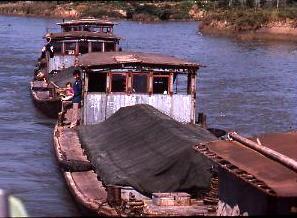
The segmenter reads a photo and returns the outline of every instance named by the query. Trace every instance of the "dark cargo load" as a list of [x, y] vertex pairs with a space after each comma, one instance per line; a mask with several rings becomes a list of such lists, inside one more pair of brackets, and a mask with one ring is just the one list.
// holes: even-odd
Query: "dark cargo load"
[[82, 146], [86, 149], [89, 159], [96, 170], [96, 172], [105, 185], [114, 185], [131, 186], [143, 194], [150, 196], [154, 192], [164, 192], [187, 191], [195, 195], [208, 189], [211, 176], [211, 162], [204, 156], [193, 152], [193, 145], [203, 142], [216, 140], [216, 137], [205, 129], [196, 126], [186, 125], [178, 122], [149, 105], [136, 105], [123, 108], [119, 110], [104, 122], [95, 125], [81, 126], [79, 129], [79, 135]]

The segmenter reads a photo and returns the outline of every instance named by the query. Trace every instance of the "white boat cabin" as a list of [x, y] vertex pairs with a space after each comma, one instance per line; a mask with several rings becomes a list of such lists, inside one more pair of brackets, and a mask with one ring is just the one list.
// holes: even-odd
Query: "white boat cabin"
[[195, 123], [196, 73], [199, 68], [198, 64], [189, 62], [173, 57], [156, 54], [133, 52], [110, 52], [108, 53], [90, 53], [80, 56], [78, 60], [78, 65], [82, 68], [83, 72], [82, 76], [84, 87], [84, 92], [82, 116], [83, 122], [85, 125], [99, 123], [105, 120], [122, 107], [138, 104], [149, 104], [178, 121], [184, 123]]

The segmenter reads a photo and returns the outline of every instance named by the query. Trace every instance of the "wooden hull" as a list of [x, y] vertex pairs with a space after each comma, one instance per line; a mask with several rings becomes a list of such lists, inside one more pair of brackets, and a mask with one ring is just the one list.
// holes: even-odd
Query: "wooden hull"
[[[69, 190], [78, 204], [85, 209], [91, 214], [99, 216], [129, 216], [129, 214], [123, 205], [115, 207], [110, 206], [108, 203], [111, 199], [109, 198], [111, 193], [108, 193], [108, 189], [100, 180], [100, 175], [99, 175], [93, 171], [93, 167], [85, 154], [86, 153], [82, 147], [76, 127], [71, 129], [60, 125], [58, 120], [54, 130], [54, 148], [56, 157]], [[191, 206], [165, 207], [154, 205], [151, 198], [137, 197], [144, 202], [144, 206], [142, 216], [180, 216], [215, 215], [214, 206], [212, 202], [211, 205], [205, 204], [203, 199], [191, 199]], [[68, 113], [72, 111], [67, 111], [66, 115], [66, 119], [69, 118]], [[121, 197], [124, 202], [128, 198], [123, 199], [121, 195]], [[129, 190], [127, 193], [132, 191]]]
[[104, 187], [101, 182], [97, 180], [97, 175], [91, 168], [91, 166], [80, 145], [77, 135], [76, 131], [72, 129], [60, 127], [56, 124], [54, 132], [54, 147], [56, 156], [67, 185], [77, 203], [85, 209], [91, 214], [99, 216], [103, 215], [106, 216], [120, 216], [114, 208], [110, 207], [107, 203], [107, 193]]
[[31, 92], [32, 100], [35, 106], [43, 113], [47, 116], [51, 118], [57, 118], [58, 116], [58, 114], [61, 110], [62, 104], [60, 99], [58, 98], [51, 98], [45, 91], [44, 93], [41, 91], [35, 91], [34, 88], [33, 82], [31, 82]]

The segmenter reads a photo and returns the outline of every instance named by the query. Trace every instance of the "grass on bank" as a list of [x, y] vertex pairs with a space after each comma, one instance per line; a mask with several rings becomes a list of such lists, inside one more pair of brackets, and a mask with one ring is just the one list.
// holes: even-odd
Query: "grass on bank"
[[208, 12], [203, 21], [205, 24], [209, 24], [213, 21], [225, 21], [237, 31], [243, 31], [256, 30], [263, 26], [273, 22], [285, 22], [291, 20], [295, 28], [297, 25], [297, 7], [287, 7], [285, 8], [281, 8], [277, 9], [271, 8], [264, 9], [260, 8], [255, 9], [251, 8], [247, 9], [240, 9], [240, 8], [225, 10], [219, 9], [212, 11], [208, 11]]
[[182, 1], [35, 1], [2, 1], [0, 4], [0, 13], [12, 15], [30, 15], [54, 17], [60, 17], [64, 15], [60, 13], [61, 9], [67, 11], [76, 10], [81, 18], [89, 16], [98, 17], [123, 18], [142, 21], [182, 20], [192, 19], [188, 12], [195, 7], [198, 12], [204, 11], [204, 16], [201, 21], [206, 25], [214, 21], [226, 21], [236, 31], [242, 31], [255, 30], [271, 22], [280, 21], [291, 20], [293, 24], [297, 27], [297, 6], [293, 4], [281, 7], [277, 9], [274, 7], [265, 7], [263, 8], [234, 6], [230, 8], [226, 5], [220, 6], [217, 1], [193, 0], [186, 0]]

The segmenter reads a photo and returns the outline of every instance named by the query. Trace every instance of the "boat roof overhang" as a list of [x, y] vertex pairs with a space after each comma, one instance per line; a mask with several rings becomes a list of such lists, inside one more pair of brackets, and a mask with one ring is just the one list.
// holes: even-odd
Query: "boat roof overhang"
[[[257, 179], [264, 182], [269, 187], [273, 190], [278, 197], [297, 197], [297, 180], [296, 182], [297, 172], [280, 163], [271, 157], [270, 158], [261, 153], [246, 146], [241, 142], [235, 140], [219, 140], [203, 144], [207, 150], [209, 155], [221, 166], [225, 164], [224, 168], [228, 168], [227, 163], [231, 165], [228, 171], [239, 177], [238, 171], [246, 172], [252, 175]], [[249, 138], [250, 140], [255, 142], [260, 141], [262, 148], [269, 148], [294, 160], [297, 161], [297, 152], [296, 145], [297, 131], [289, 131], [291, 132], [275, 133], [269, 133]], [[249, 183], [256, 186], [258, 185], [250, 181]], [[199, 151], [198, 146], [195, 146], [194, 149]], [[267, 192], [266, 188], [262, 188]], [[248, 180], [245, 177], [244, 180]]]
[[116, 41], [122, 39], [114, 34], [98, 32], [79, 31], [69, 31], [71, 32], [52, 33], [47, 34], [43, 37], [45, 38], [49, 38], [54, 41], [66, 40], [75, 39], [100, 39], [111, 40]]
[[92, 25], [105, 26], [109, 26], [111, 27], [117, 24], [118, 23], [114, 23], [108, 20], [99, 19], [91, 18], [81, 18], [83, 19], [76, 20], [72, 20], [60, 23], [57, 23], [57, 25], [64, 26], [82, 25]]
[[120, 69], [132, 67], [143, 67], [165, 69], [172, 70], [189, 71], [183, 73], [192, 73], [196, 72], [199, 68], [199, 64], [181, 59], [175, 57], [152, 53], [130, 52], [107, 52], [103, 53], [91, 53], [85, 54], [79, 57], [78, 62], [80, 67], [90, 69]]

